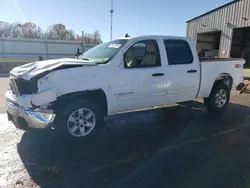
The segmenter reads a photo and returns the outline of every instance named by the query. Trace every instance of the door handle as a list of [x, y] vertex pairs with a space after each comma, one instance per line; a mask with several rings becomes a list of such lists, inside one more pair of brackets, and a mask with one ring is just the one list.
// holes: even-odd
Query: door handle
[[188, 70], [187, 73], [196, 73], [198, 71], [196, 70]]
[[153, 74], [151, 75], [153, 76], [164, 76], [164, 73], [155, 73]]

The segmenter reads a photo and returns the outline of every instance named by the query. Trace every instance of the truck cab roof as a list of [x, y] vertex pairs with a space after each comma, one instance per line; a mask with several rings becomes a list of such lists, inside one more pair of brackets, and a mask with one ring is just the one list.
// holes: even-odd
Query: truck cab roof
[[167, 39], [165, 38], [174, 39], [187, 40], [191, 40], [190, 38], [186, 37], [178, 36], [162, 35], [138, 35], [140, 36], [136, 36], [124, 37], [120, 39], [126, 39], [130, 40], [131, 39], [153, 39], [151, 38], [158, 39], [164, 39], [162, 38]]

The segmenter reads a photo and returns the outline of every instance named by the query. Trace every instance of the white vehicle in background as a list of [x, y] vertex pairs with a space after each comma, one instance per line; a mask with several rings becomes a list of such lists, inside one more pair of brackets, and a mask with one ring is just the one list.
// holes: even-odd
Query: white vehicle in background
[[104, 116], [132, 110], [141, 109], [193, 100], [204, 97], [204, 102], [209, 112], [216, 114], [220, 113], [226, 109], [230, 96], [230, 90], [242, 82], [242, 72], [244, 60], [240, 59], [215, 59], [199, 60], [194, 44], [188, 38], [164, 36], [141, 36], [120, 39], [98, 45], [84, 53], [77, 59], [57, 59], [30, 63], [13, 69], [10, 73], [10, 89], [5, 95], [8, 108], [8, 117], [18, 128], [25, 129], [30, 127], [37, 128], [43, 128], [51, 125], [67, 138], [78, 139], [85, 139], [94, 135], [104, 125]]

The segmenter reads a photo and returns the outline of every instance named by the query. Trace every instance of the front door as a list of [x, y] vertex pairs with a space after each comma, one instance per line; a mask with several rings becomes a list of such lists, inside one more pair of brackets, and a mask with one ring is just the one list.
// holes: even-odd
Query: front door
[[121, 69], [119, 74], [115, 81], [114, 93], [116, 97], [117, 103], [115, 107], [115, 111], [125, 111], [132, 110], [140, 108], [146, 108], [161, 105], [166, 97], [166, 75], [163, 67], [161, 63], [161, 58], [157, 41], [153, 40], [145, 40], [134, 43], [125, 53], [124, 56], [124, 68]]

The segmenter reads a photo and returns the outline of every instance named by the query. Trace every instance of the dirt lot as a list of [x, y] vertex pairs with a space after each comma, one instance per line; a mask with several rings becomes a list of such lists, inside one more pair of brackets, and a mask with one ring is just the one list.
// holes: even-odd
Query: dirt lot
[[[233, 94], [230, 105], [226, 114], [216, 118], [209, 116], [203, 108], [202, 104], [194, 102], [186, 105], [168, 108], [137, 112], [109, 117], [106, 121], [106, 126], [96, 139], [84, 143], [72, 144], [62, 141], [56, 132], [52, 130], [22, 132], [15, 129], [11, 123], [7, 122], [5, 114], [0, 115], [0, 143], [1, 147], [0, 154], [0, 187], [23, 187], [27, 188], [34, 187], [52, 188], [57, 187], [64, 188], [103, 188], [107, 187], [118, 188], [150, 188], [154, 187], [183, 188], [245, 188], [250, 186], [250, 95], [237, 96]], [[6, 82], [0, 79], [1, 84]]]

